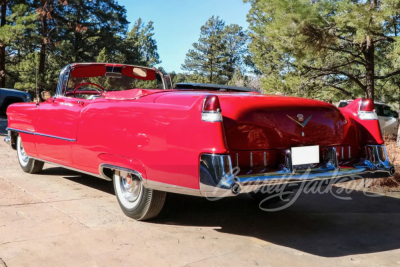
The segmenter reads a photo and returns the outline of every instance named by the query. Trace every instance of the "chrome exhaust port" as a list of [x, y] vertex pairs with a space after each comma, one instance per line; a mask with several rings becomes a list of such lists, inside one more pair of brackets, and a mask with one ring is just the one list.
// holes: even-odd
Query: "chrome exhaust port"
[[241, 188], [239, 184], [237, 183], [233, 183], [231, 187], [232, 194], [236, 196], [236, 195], [240, 194], [241, 190]]

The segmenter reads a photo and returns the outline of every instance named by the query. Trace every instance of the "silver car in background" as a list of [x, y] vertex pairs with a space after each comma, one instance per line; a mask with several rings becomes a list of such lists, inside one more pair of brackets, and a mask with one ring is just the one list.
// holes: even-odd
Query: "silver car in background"
[[[375, 111], [378, 117], [379, 122], [382, 132], [382, 134], [391, 135], [397, 135], [398, 131], [399, 123], [399, 116], [398, 112], [394, 110], [391, 106], [383, 103], [375, 102], [374, 101], [375, 107]], [[341, 100], [338, 105], [339, 108], [347, 106], [348, 104], [352, 102], [352, 100]]]

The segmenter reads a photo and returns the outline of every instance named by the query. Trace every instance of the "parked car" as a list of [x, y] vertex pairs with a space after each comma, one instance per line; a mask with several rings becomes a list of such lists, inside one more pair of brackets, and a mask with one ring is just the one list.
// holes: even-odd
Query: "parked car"
[[12, 104], [14, 103], [23, 102], [27, 102], [31, 101], [31, 99], [30, 94], [25, 92], [13, 89], [0, 88], [0, 112], [2, 115], [6, 115], [7, 108]]
[[[397, 111], [389, 105], [377, 102], [375, 102], [375, 111], [378, 117], [379, 123], [383, 134], [393, 135], [397, 135], [398, 131], [399, 123], [399, 115]], [[345, 107], [353, 101], [351, 100], [341, 100], [338, 105], [339, 108]]]
[[[251, 193], [255, 198], [266, 197], [264, 189], [277, 184], [294, 184], [324, 180], [336, 182], [336, 178], [349, 176], [370, 177], [373, 173], [380, 172], [380, 177], [392, 175], [395, 169], [389, 162], [372, 101], [365, 99], [357, 99], [341, 110], [330, 104], [315, 100], [290, 97], [264, 95], [246, 88], [212, 85], [190, 84], [178, 85], [179, 89], [171, 89], [166, 77], [159, 70], [131, 65], [100, 63], [81, 63], [69, 65], [61, 71], [56, 95], [37, 105], [24, 103], [14, 104], [8, 108], [8, 136], [5, 141], [17, 150], [17, 158], [23, 171], [33, 174], [41, 171], [45, 162], [53, 164], [112, 181], [119, 204], [126, 215], [138, 220], [146, 220], [157, 216], [163, 207], [167, 192], [206, 197], [235, 196], [242, 193]], [[153, 86], [157, 89], [134, 89], [139, 85], [145, 87]]]

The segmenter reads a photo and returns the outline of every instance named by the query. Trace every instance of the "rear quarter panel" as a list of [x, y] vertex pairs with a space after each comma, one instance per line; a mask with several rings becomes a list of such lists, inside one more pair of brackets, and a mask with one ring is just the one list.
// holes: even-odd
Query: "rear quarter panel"
[[[143, 171], [148, 180], [195, 189], [199, 189], [199, 161], [201, 153], [226, 153], [226, 149], [222, 123], [209, 123], [201, 120], [201, 112], [204, 96], [196, 96], [190, 101], [184, 100], [176, 102], [166, 101], [162, 103], [154, 103], [151, 97], [145, 97], [139, 100], [129, 101], [121, 101], [103, 100], [95, 101], [86, 107], [82, 112], [78, 128], [77, 142], [73, 147], [74, 163], [81, 168], [87, 171], [96, 172], [102, 160], [98, 160], [100, 154], [105, 154], [132, 160], [136, 166], [140, 163], [145, 171]], [[129, 160], [124, 160], [125, 164], [129, 164]]]

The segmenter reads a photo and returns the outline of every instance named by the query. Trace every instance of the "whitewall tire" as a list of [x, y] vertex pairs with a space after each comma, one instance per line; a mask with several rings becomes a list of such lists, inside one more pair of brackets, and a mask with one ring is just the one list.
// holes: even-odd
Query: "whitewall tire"
[[44, 162], [29, 158], [29, 157], [26, 153], [20, 135], [18, 135], [17, 140], [17, 154], [19, 163], [21, 167], [24, 172], [32, 174], [36, 174], [42, 171], [44, 164]]
[[166, 192], [159, 191], [145, 188], [142, 181], [140, 174], [135, 174], [116, 170], [114, 174], [113, 180], [115, 193], [120, 206], [123, 211], [127, 216], [137, 220], [148, 220], [157, 216], [161, 211], [164, 205], [166, 197]]

